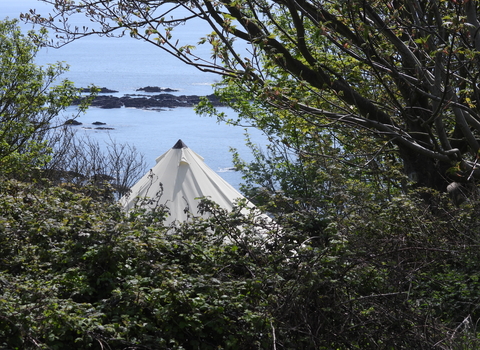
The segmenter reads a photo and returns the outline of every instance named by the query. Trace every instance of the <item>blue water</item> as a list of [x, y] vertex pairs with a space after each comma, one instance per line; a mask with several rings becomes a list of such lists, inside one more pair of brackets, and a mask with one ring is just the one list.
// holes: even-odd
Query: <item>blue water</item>
[[[38, 55], [36, 61], [39, 65], [61, 61], [65, 62], [71, 67], [64, 77], [74, 82], [77, 87], [84, 87], [93, 84], [119, 91], [118, 95], [135, 93], [136, 89], [147, 86], [167, 87], [179, 90], [178, 94], [193, 95], [205, 95], [213, 93], [212, 84], [219, 80], [219, 76], [211, 73], [205, 73], [183, 63], [151, 44], [127, 37], [113, 38], [90, 36], [57, 49], [48, 48], [41, 51]], [[251, 159], [250, 153], [244, 144], [244, 128], [218, 124], [214, 118], [202, 117], [195, 114], [192, 108], [177, 108], [158, 112], [133, 109], [107, 109], [91, 108], [77, 120], [84, 124], [76, 128], [80, 134], [84, 133], [100, 141], [106, 141], [110, 138], [119, 143], [128, 143], [135, 146], [140, 153], [144, 154], [148, 167], [154, 166], [155, 158], [173, 146], [178, 139], [182, 139], [189, 147], [205, 158], [206, 164], [216, 171], [227, 181], [238, 188], [241, 178], [240, 174], [231, 170], [232, 165], [230, 147], [237, 148], [244, 159]], [[31, 8], [36, 8], [39, 13], [48, 13], [48, 5], [32, 0], [0, 0], [0, 13], [4, 17], [17, 18], [20, 12], [27, 12]], [[208, 28], [196, 27], [193, 32], [191, 28], [177, 27], [176, 32], [182, 44], [196, 43], [202, 34], [209, 32]], [[254, 141], [262, 145], [266, 143], [266, 138], [259, 130], [249, 129]], [[114, 128], [111, 132], [89, 129], [95, 121], [107, 123], [107, 127]], [[72, 24], [89, 25], [82, 17], [71, 19]], [[208, 48], [198, 47], [198, 54], [208, 57], [209, 53]], [[26, 29], [31, 26], [23, 25]]]

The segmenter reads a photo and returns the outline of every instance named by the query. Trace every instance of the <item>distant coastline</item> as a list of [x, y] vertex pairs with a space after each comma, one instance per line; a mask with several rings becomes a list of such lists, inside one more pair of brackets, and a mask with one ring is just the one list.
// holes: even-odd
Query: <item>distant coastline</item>
[[[193, 107], [200, 102], [202, 96], [194, 95], [174, 95], [168, 92], [175, 92], [179, 90], [168, 88], [164, 88], [153, 86], [148, 86], [135, 90], [150, 93], [161, 93], [153, 95], [148, 94], [127, 94], [121, 97], [106, 94], [118, 93], [118, 91], [104, 87], [99, 90], [97, 95], [91, 103], [91, 106], [106, 109], [123, 108], [121, 107], [155, 110], [161, 110], [165, 108], [188, 107]], [[215, 94], [212, 94], [204, 96], [215, 106], [224, 106]], [[87, 93], [92, 91], [88, 88], [82, 88], [80, 92]], [[77, 105], [85, 98], [81, 98], [74, 101], [73, 105]]]

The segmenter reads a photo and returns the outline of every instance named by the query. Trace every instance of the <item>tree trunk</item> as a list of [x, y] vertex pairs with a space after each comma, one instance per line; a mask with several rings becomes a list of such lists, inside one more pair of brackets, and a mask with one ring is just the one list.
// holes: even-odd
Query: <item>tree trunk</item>
[[400, 155], [404, 163], [404, 171], [406, 175], [420, 187], [426, 187], [443, 192], [445, 192], [450, 181], [446, 174], [447, 169], [452, 165], [441, 163], [434, 159], [427, 157], [409, 149], [404, 148], [400, 150]]

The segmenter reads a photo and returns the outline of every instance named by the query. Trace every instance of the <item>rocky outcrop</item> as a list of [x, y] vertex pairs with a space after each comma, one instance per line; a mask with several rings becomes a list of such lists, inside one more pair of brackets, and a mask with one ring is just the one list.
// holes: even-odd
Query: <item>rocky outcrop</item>
[[[103, 126], [107, 124], [105, 123], [97, 121], [95, 122], [93, 122], [92, 125], [98, 126], [94, 128], [95, 130], [114, 130], [114, 128]], [[74, 119], [69, 119], [63, 124], [73, 126], [79, 126], [84, 124], [80, 122], [79, 122]], [[81, 128], [89, 130], [93, 129], [92, 127], [83, 127]]]
[[168, 88], [163, 88], [155, 86], [154, 87], [148, 86], [146, 87], [140, 88], [135, 91], [153, 92], [176, 92], [179, 91], [174, 89]]
[[114, 128], [108, 127], [96, 127], [95, 130], [114, 130]]
[[[91, 106], [108, 109], [125, 107], [129, 108], [150, 109], [175, 108], [178, 107], [192, 107], [200, 102], [200, 96], [194, 95], [182, 95], [178, 96], [173, 94], [163, 93], [164, 94], [150, 95], [141, 95], [139, 94], [127, 95], [120, 97], [109, 95], [102, 95], [96, 96], [94, 100], [91, 102]], [[206, 96], [214, 106], [223, 106], [219, 100], [215, 95], [211, 94], [211, 95]], [[76, 100], [73, 104], [79, 104], [80, 100]]]
[[110, 127], [105, 127], [101, 126], [99, 127], [94, 127], [96, 128], [88, 127], [82, 127], [82, 129], [87, 130], [115, 130], [114, 128]]
[[82, 123], [77, 121], [74, 119], [70, 119], [66, 120], [64, 124], [67, 125], [82, 125]]
[[[103, 87], [99, 89], [98, 93], [118, 93], [118, 91], [109, 89], [105, 87]], [[82, 93], [89, 93], [91, 92], [91, 88], [82, 88], [80, 89]]]
[[91, 101], [91, 106], [102, 108], [110, 109], [115, 108], [120, 108], [124, 106], [119, 97], [115, 97], [110, 95], [104, 96], [106, 95], [100, 95], [95, 97], [93, 101]]

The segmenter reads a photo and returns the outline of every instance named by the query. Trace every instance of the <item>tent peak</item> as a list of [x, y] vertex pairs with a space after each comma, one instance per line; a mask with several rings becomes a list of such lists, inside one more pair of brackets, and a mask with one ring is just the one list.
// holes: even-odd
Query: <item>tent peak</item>
[[171, 148], [173, 149], [177, 149], [188, 148], [188, 146], [180, 139], [179, 139], [176, 144]]

